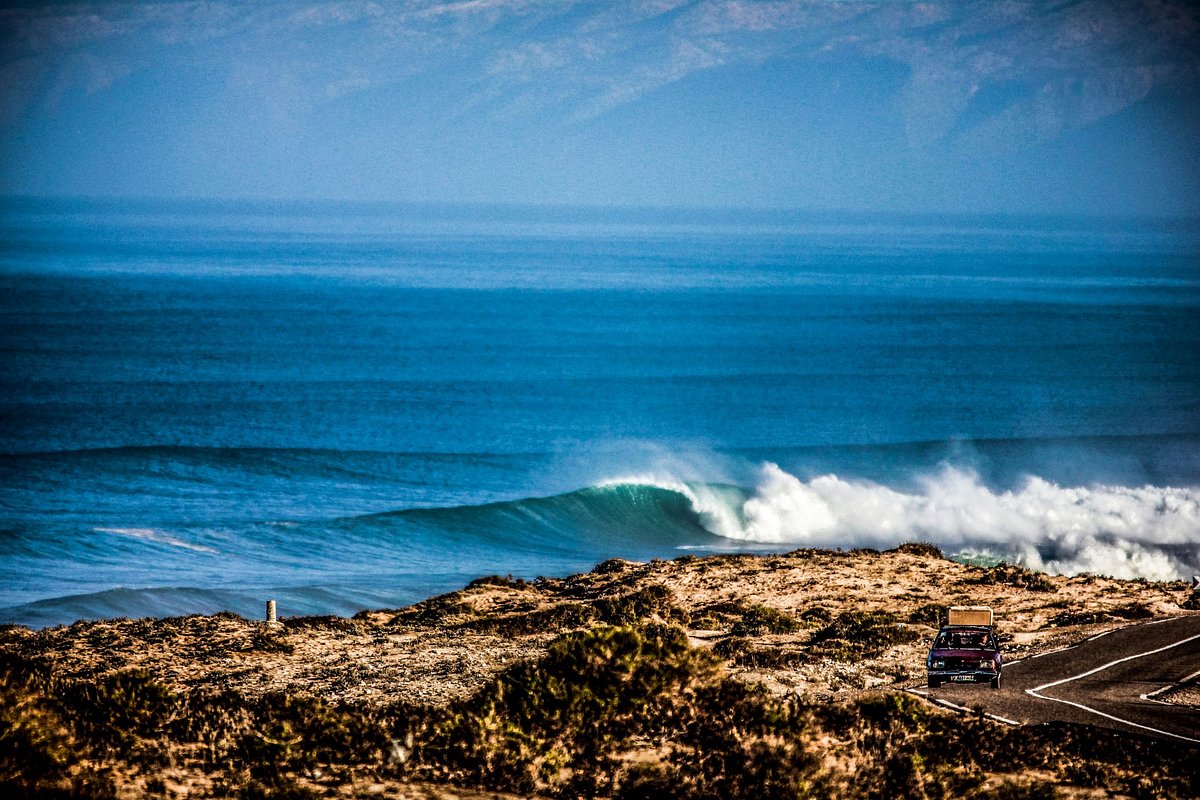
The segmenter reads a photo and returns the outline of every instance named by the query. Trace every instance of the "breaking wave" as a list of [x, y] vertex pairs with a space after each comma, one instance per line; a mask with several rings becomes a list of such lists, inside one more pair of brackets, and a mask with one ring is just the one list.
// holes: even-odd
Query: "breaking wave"
[[993, 492], [971, 471], [948, 467], [917, 480], [917, 491], [902, 491], [870, 482], [850, 480], [831, 474], [803, 480], [768, 462], [760, 468], [757, 485], [740, 497], [725, 488], [648, 476], [626, 478], [612, 483], [642, 483], [676, 491], [687, 497], [706, 529], [729, 540], [792, 546], [833, 547], [890, 547], [910, 540], [929, 540], [952, 554], [1006, 559], [1058, 575], [1091, 572], [1123, 578], [1175, 579], [1196, 571], [1200, 561], [1200, 495], [1192, 488], [1111, 486], [1063, 487], [1033, 475], [1017, 489]]

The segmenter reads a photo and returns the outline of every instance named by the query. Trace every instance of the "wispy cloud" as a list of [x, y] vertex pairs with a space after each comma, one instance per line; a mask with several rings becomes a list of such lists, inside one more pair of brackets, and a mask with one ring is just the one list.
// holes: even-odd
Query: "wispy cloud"
[[[414, 0], [396, 4], [369, 0], [265, 5], [237, 0], [196, 0], [176, 3], [84, 3], [10, 8], [0, 12], [5, 67], [0, 75], [0, 99], [6, 119], [33, 103], [50, 101], [72, 88], [99, 93], [140, 69], [170, 68], [173, 58], [207, 59], [231, 76], [245, 73], [247, 63], [269, 56], [293, 85], [309, 87], [309, 103], [320, 103], [453, 63], [458, 71], [476, 74], [475, 90], [486, 108], [537, 107], [576, 122], [600, 115], [694, 74], [733, 64], [778, 58], [837, 59], [884, 58], [906, 66], [910, 74], [900, 100], [910, 145], [918, 149], [1003, 140], [1014, 146], [1051, 137], [1116, 113], [1165, 85], [1200, 81], [1197, 11], [1190, 3], [1090, 0], [1072, 4], [1036, 3], [878, 2], [843, 0], [629, 0], [617, 3], [582, 0]], [[995, 87], [1024, 86], [998, 101]], [[456, 98], [450, 105], [472, 105], [472, 98]]]

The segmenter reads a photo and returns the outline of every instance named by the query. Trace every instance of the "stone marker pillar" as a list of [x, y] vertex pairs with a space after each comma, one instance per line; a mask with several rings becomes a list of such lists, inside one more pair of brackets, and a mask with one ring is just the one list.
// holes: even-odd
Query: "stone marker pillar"
[[277, 624], [277, 609], [276, 600], [271, 599], [266, 602], [266, 623], [269, 625]]

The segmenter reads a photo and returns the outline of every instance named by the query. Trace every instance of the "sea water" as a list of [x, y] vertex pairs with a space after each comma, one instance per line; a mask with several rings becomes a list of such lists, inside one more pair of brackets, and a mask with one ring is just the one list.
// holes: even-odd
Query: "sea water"
[[960, 558], [1006, 559], [1053, 572], [1173, 579], [1200, 572], [1200, 229], [1188, 223], [1146, 220], [889, 217], [779, 213], [461, 207], [7, 200], [0, 229], [0, 621], [46, 626], [89, 617], [181, 614], [226, 609], [257, 616], [266, 597], [278, 598], [281, 614], [326, 613], [405, 604], [487, 574], [564, 575], [611, 558], [669, 558], [688, 553], [890, 546], [923, 539]]

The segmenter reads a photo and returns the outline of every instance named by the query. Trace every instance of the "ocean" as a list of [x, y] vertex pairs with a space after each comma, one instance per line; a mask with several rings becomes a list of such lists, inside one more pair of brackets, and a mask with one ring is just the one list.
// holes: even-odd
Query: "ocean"
[[277, 598], [283, 616], [401, 606], [491, 573], [531, 578], [580, 572], [607, 558], [651, 559], [716, 552], [893, 546], [930, 540], [958, 559], [1017, 562], [1048, 571], [1176, 580], [1200, 572], [1200, 225], [1176, 221], [431, 206], [5, 199], [0, 205], [0, 622], [44, 626], [88, 618], [230, 611], [258, 617], [267, 598]]

